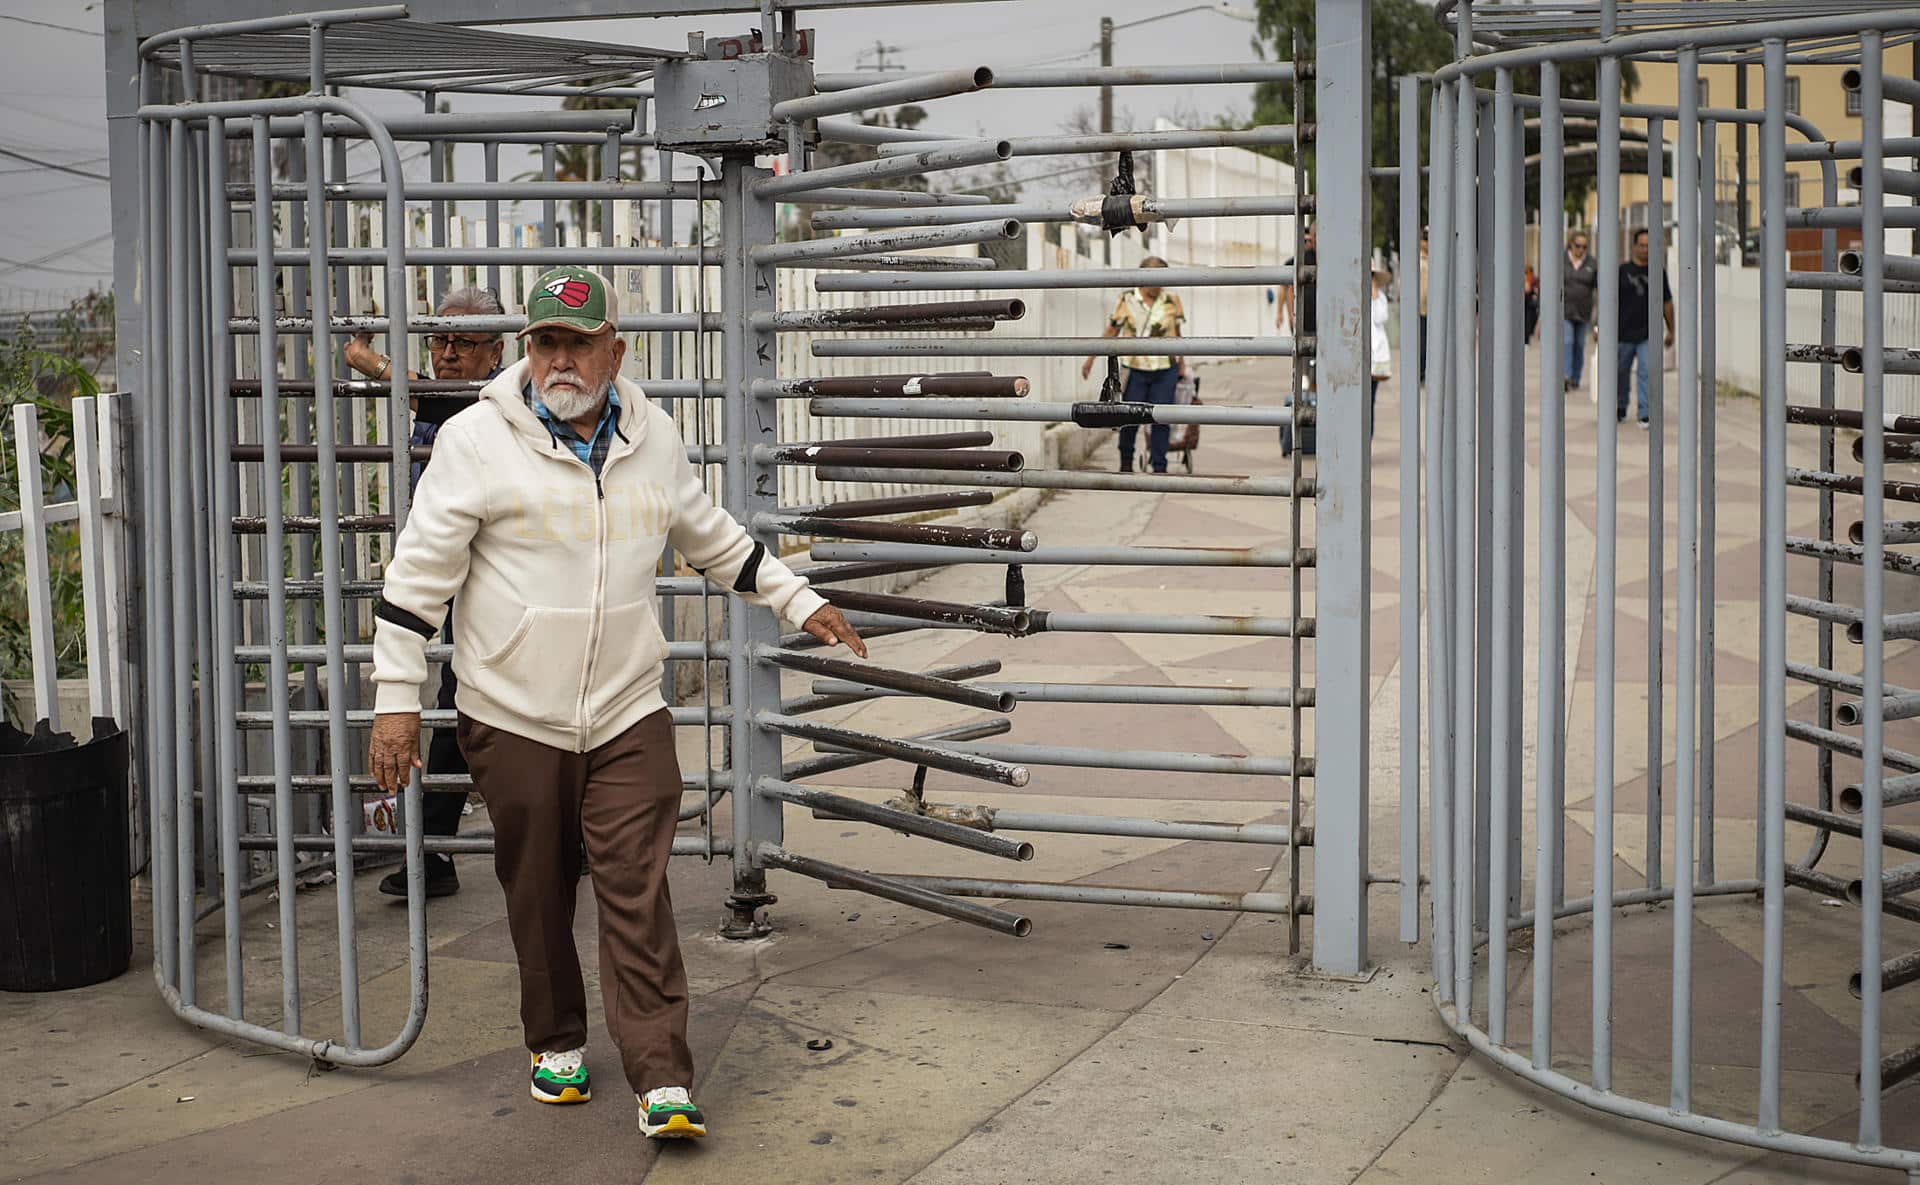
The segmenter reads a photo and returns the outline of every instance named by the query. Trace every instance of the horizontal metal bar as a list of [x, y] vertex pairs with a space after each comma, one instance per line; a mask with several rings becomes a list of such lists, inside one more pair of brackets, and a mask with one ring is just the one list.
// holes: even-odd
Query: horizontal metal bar
[[[423, 774], [420, 779], [426, 793], [467, 793], [473, 789], [472, 777], [466, 774]], [[269, 795], [275, 791], [280, 776], [275, 774], [242, 774], [233, 779], [235, 788], [241, 794]], [[294, 792], [331, 792], [332, 774], [292, 774], [287, 777]], [[349, 790], [358, 793], [388, 793], [379, 788], [371, 775], [350, 773], [347, 778]], [[702, 792], [708, 788], [707, 773], [697, 776], [682, 776], [682, 792]], [[730, 770], [715, 770], [710, 772], [712, 787], [719, 791], [729, 789], [733, 783]]]
[[[874, 763], [889, 758], [880, 754], [847, 752], [824, 755], [787, 763], [783, 767], [783, 777], [790, 781]], [[906, 740], [918, 742], [929, 742], [976, 739], [1004, 734], [1011, 730], [1012, 723], [1006, 716], [996, 716], [981, 720], [910, 735]]]
[[[1258, 892], [1226, 893], [1066, 883], [940, 876], [902, 875], [892, 879], [940, 894], [1014, 900], [1029, 900], [1101, 905], [1122, 905], [1287, 915], [1292, 907], [1287, 894]], [[1300, 913], [1311, 914], [1312, 897], [1299, 897]]]
[[813, 741], [818, 749], [825, 746], [862, 752], [1016, 787], [1025, 786], [1030, 778], [1029, 770], [1020, 765], [936, 745], [882, 736], [772, 713], [760, 713], [753, 718], [758, 727], [783, 734]]
[[[1862, 292], [1861, 277], [1836, 273], [1795, 271], [1787, 274], [1785, 284], [1788, 289], [1825, 291]], [[1885, 293], [1920, 294], [1920, 282], [1904, 282], [1888, 280], [1882, 285]]]
[[907, 467], [968, 472], [1016, 471], [1024, 467], [1024, 457], [1018, 451], [974, 449], [917, 450], [899, 447], [871, 447], [830, 444], [797, 444], [777, 446], [757, 446], [753, 453], [754, 462], [809, 466], [832, 465], [860, 465], [879, 468]]
[[755, 849], [758, 858], [766, 864], [811, 877], [837, 887], [851, 888], [901, 904], [1017, 937], [1023, 937], [1031, 932], [1031, 922], [1026, 916], [952, 900], [944, 895], [890, 876], [883, 876], [793, 854], [775, 845], [759, 844]]
[[[1784, 158], [1787, 162], [1860, 159], [1863, 153], [1863, 142], [1859, 140], [1832, 141], [1834, 140], [1787, 144]], [[1887, 137], [1882, 140], [1882, 153], [1889, 157], [1920, 156], [1920, 137]], [[1852, 225], [1860, 225], [1856, 220]]]
[[1034, 611], [1025, 608], [951, 602], [860, 591], [835, 587], [818, 590], [829, 602], [845, 610], [885, 614], [920, 622], [940, 623], [990, 632], [1023, 635], [1034, 629]]
[[[1920, 717], [1920, 692], [1889, 686], [1883, 702], [1882, 721], [1896, 721]], [[1841, 701], [1835, 708], [1836, 723], [1849, 727], [1859, 726], [1865, 721], [1862, 701]]]
[[[959, 473], [921, 469], [883, 469], [836, 465], [820, 467], [816, 472], [822, 481], [859, 482], [896, 481], [908, 484], [947, 484], [1018, 488], [1169, 493], [1194, 493], [1285, 498], [1292, 494], [1293, 479], [1272, 477], [1133, 474], [1075, 470], [1026, 470], [1010, 473]], [[1302, 476], [1297, 487], [1301, 497], [1313, 497], [1316, 483], [1311, 476]]]
[[756, 783], [759, 794], [837, 817], [877, 824], [895, 830], [963, 848], [1017, 861], [1030, 861], [1035, 855], [1033, 844], [1003, 838], [954, 823], [867, 802], [847, 796], [770, 778], [762, 778]]
[[[1914, 951], [1883, 962], [1880, 969], [1882, 991], [1888, 991], [1920, 980], [1920, 951]], [[1849, 991], [1856, 998], [1860, 998], [1862, 991], [1862, 974], [1857, 971], [1849, 978]]]
[[[329, 709], [306, 710], [296, 709], [285, 713], [286, 722], [295, 729], [323, 729], [329, 726]], [[458, 710], [426, 709], [420, 712], [422, 728], [430, 730], [451, 730], [458, 726]], [[273, 728], [275, 713], [271, 711], [241, 711], [233, 714], [235, 726], [243, 730], [264, 730]], [[700, 725], [705, 722], [704, 708], [667, 708], [673, 724], [678, 727]], [[371, 727], [376, 714], [372, 709], [348, 710], [345, 714], [347, 726], [351, 728]], [[724, 727], [730, 723], [732, 715], [731, 707], [716, 706], [711, 717], [714, 724]]]
[[955, 526], [938, 523], [901, 523], [820, 516], [762, 514], [754, 517], [754, 527], [791, 535], [877, 541], [894, 543], [1030, 553], [1039, 545], [1035, 533], [1023, 529]]
[[1292, 619], [1280, 617], [1141, 613], [1137, 614], [1036, 610], [1035, 632], [1119, 633], [1261, 637], [1314, 637], [1317, 631], [1317, 620], [1311, 616]]
[[875, 273], [815, 276], [814, 285], [817, 292], [876, 292], [898, 290], [979, 290], [1010, 291], [1054, 289], [1117, 289], [1145, 285], [1172, 287], [1228, 286], [1289, 286], [1295, 284], [1297, 273], [1312, 280], [1311, 269], [1277, 266], [1209, 267], [1175, 267], [1161, 268], [1109, 268], [1074, 270], [1003, 270], [975, 275], [928, 275]]
[[[1019, 320], [1026, 314], [1026, 303], [1018, 298], [923, 302], [848, 308], [825, 308], [754, 314], [751, 320], [755, 331], [825, 331], [920, 323], [931, 323], [945, 319], [960, 321], [975, 319], [991, 322]], [[783, 395], [792, 384], [758, 380], [755, 387], [770, 386]], [[994, 380], [989, 376], [965, 376], [978, 384], [983, 380], [1002, 383], [1025, 380]], [[904, 386], [910, 376], [893, 376], [893, 386]], [[834, 380], [799, 380], [803, 382], [830, 382]]]
[[[1785, 880], [1787, 884], [1811, 890], [1829, 898], [1844, 900], [1847, 895], [1848, 882], [1840, 878], [1789, 862], [1786, 867]], [[1896, 898], [1884, 898], [1882, 904], [1882, 913], [1920, 923], [1920, 904]], [[1792, 804], [1789, 804], [1789, 815], [1792, 816]]]
[[[1862, 211], [1856, 206], [1842, 207], [1817, 207], [1785, 210], [1782, 220], [1788, 228], [1857, 228], [1863, 225]], [[1883, 208], [1881, 215], [1887, 228], [1920, 228], [1920, 207], [1895, 206]], [[1920, 148], [1920, 139], [1913, 142]]]
[[[1172, 752], [1147, 750], [1124, 750], [1030, 744], [957, 741], [944, 744], [953, 751], [1020, 764], [1082, 768], [1285, 777], [1294, 773], [1290, 758]], [[1301, 758], [1300, 777], [1311, 777], [1314, 769], [1313, 758]]]
[[[1088, 704], [1111, 703], [1165, 705], [1263, 707], [1289, 707], [1296, 701], [1291, 689], [1220, 686], [1184, 686], [1083, 683], [997, 682], [970, 685], [1008, 695], [1021, 702], [1080, 703]], [[864, 689], [858, 681], [818, 679], [811, 688], [816, 695], [834, 696]], [[1298, 698], [1300, 706], [1312, 706], [1314, 699], [1313, 688], [1302, 688]], [[888, 691], [869, 692], [876, 697], [907, 694]]]
[[760, 245], [749, 249], [753, 262], [761, 266], [805, 266], [811, 261], [881, 252], [967, 245], [1016, 239], [1023, 233], [1021, 223], [1010, 219], [995, 219], [987, 221], [972, 221], [950, 226], [918, 227], [852, 236], [842, 236]]
[[757, 396], [880, 398], [955, 396], [971, 398], [1024, 398], [1030, 391], [1029, 379], [1021, 376], [999, 376], [983, 374], [886, 375], [778, 380], [755, 380], [752, 393]]
[[[451, 837], [427, 836], [422, 838], [423, 850], [432, 853], [455, 854], [492, 854], [496, 848], [493, 837]], [[405, 836], [357, 835], [349, 841], [351, 851], [365, 853], [404, 853], [408, 840]], [[708, 853], [706, 838], [698, 835], [677, 835], [672, 839], [671, 854], [675, 856], [702, 856]], [[291, 836], [291, 844], [295, 851], [334, 851], [337, 843], [332, 835]], [[244, 834], [237, 839], [241, 850], [273, 850], [282, 842], [272, 835]], [[731, 839], [718, 836], [712, 838], [712, 854], [731, 855], [732, 847]]]
[[[1083, 67], [1019, 67], [994, 71], [994, 89], [1153, 85], [1199, 85], [1270, 82], [1291, 83], [1296, 75], [1296, 66], [1289, 62], [1242, 63], [1191, 65]], [[821, 73], [814, 78], [818, 91], [836, 91], [871, 85], [873, 75], [866, 73]], [[1310, 62], [1300, 69], [1300, 77], [1311, 77], [1312, 67]]]
[[955, 206], [985, 206], [993, 203], [988, 195], [910, 190], [889, 190], [873, 188], [838, 188], [829, 186], [810, 190], [783, 200], [793, 204], [813, 204], [884, 208], [935, 208]]
[[[810, 346], [814, 358], [846, 357], [941, 356], [982, 357], [1123, 356], [1138, 354], [1142, 348], [1138, 339], [1128, 337], [1070, 338], [945, 338], [915, 339], [861, 338], [815, 339]], [[1157, 345], [1180, 357], [1213, 356], [1294, 356], [1295, 340], [1289, 336], [1228, 338], [1204, 337], [1157, 339]]]
[[[1920, 888], [1920, 860], [1893, 867], [1884, 871], [1881, 878], [1881, 890], [1884, 898], [1898, 897]], [[1856, 905], [1863, 904], [1864, 888], [1862, 879], [1855, 878], [1847, 881], [1846, 892], [1847, 900]]]
[[951, 492], [896, 496], [797, 506], [778, 507], [778, 514], [792, 516], [817, 516], [838, 520], [898, 514], [910, 514], [976, 507], [992, 504], [994, 496], [986, 490], [957, 490]]
[[809, 551], [815, 561], [916, 560], [954, 564], [1020, 564], [1197, 567], [1312, 567], [1316, 561], [1313, 548], [1295, 550], [1277, 547], [1226, 548], [1129, 546], [1109, 544], [1077, 545], [1044, 544], [1029, 552], [986, 552], [960, 548], [934, 547], [911, 544], [816, 542]]
[[[461, 315], [452, 316], [409, 317], [406, 330], [412, 337], [462, 331], [478, 334], [516, 334], [525, 328], [528, 319], [524, 316]], [[616, 328], [623, 332], [691, 332], [695, 326], [695, 313], [661, 313], [657, 314], [624, 314], [617, 319]], [[336, 334], [386, 333], [390, 327], [389, 318], [382, 316], [333, 316], [326, 327]], [[275, 318], [275, 329], [282, 333], [311, 334], [314, 328], [313, 319], [304, 317]], [[256, 335], [261, 329], [259, 318], [235, 317], [228, 320], [228, 331], [237, 335]], [[706, 319], [706, 329], [719, 330], [725, 321], [720, 313], [708, 313]]]
[[[1787, 737], [1813, 746], [1847, 754], [1857, 759], [1863, 754], [1860, 741], [1848, 735], [1832, 731], [1806, 721], [1787, 720], [1783, 728]], [[1887, 746], [1883, 751], [1883, 760], [1887, 766], [1909, 772], [1920, 772], [1920, 757]]]
[[895, 78], [844, 89], [836, 93], [823, 91], [809, 96], [784, 100], [773, 105], [771, 113], [774, 120], [799, 121], [972, 92], [994, 84], [994, 71], [983, 65], [970, 69], [952, 70]]
[[[289, 663], [312, 664], [328, 661], [325, 645], [296, 645], [284, 647]], [[697, 640], [668, 642], [666, 658], [670, 661], [702, 659], [703, 655], [703, 642]], [[265, 646], [237, 646], [234, 652], [235, 662], [266, 663], [270, 661], [272, 648]], [[344, 662], [368, 664], [374, 660], [372, 644], [348, 642], [343, 649]], [[451, 644], [429, 642], [425, 655], [428, 662], [448, 662], [454, 653]], [[727, 657], [731, 648], [726, 641], [712, 641], [704, 644], [705, 652], [715, 660]]]
[[[1787, 536], [1783, 547], [1787, 554], [1859, 566], [1864, 565], [1865, 557], [1863, 548], [1802, 537]], [[1920, 558], [1896, 552], [1888, 551], [1883, 553], [1883, 566], [1886, 571], [1909, 575], [1920, 575]]]
[[904, 671], [761, 646], [754, 653], [759, 660], [781, 668], [834, 678], [854, 680], [920, 698], [933, 699], [1003, 713], [1012, 712], [1016, 702], [1012, 695], [924, 673]]
[[[815, 398], [809, 403], [809, 412], [818, 417], [885, 418], [916, 416], [928, 418], [1073, 423], [1078, 404], [1028, 401], [1014, 402], [947, 399]], [[1208, 404], [1128, 404], [1129, 409], [1140, 408], [1144, 423], [1276, 427], [1293, 423], [1291, 408], [1238, 407]]]
[[756, 195], [762, 198], [784, 197], [797, 200], [816, 196], [821, 189], [883, 178], [916, 176], [932, 172], [989, 164], [1010, 158], [1011, 146], [1004, 140], [931, 150], [903, 156], [880, 158], [766, 178], [753, 185]]
[[[1920, 773], [1891, 777], [1883, 777], [1881, 784], [1882, 805], [1889, 807], [1920, 801]], [[1843, 788], [1838, 797], [1840, 808], [1849, 814], [1858, 815], [1863, 811], [1865, 799], [1863, 784], [1853, 784]]]
[[[551, 108], [475, 112], [384, 112], [380, 118], [382, 128], [395, 140], [430, 139], [517, 133], [579, 133], [597, 135], [602, 141], [608, 132], [622, 134], [635, 133], [636, 108], [629, 107], [573, 109]], [[356, 121], [342, 115], [327, 115], [322, 118], [322, 134], [331, 139], [365, 138], [366, 130]], [[276, 138], [297, 138], [305, 132], [301, 116], [278, 116], [269, 120], [269, 135]], [[246, 120], [233, 119], [225, 122], [225, 135], [229, 140], [250, 138], [254, 133]]]
[[[339, 531], [346, 533], [384, 533], [394, 530], [394, 515], [340, 515], [331, 522]], [[285, 515], [282, 521], [282, 530], [292, 534], [317, 534], [322, 530], [323, 520], [315, 515]], [[265, 518], [255, 516], [236, 516], [231, 520], [231, 532], [236, 535], [260, 535], [265, 533], [267, 525]]]
[[[575, 181], [406, 181], [401, 196], [409, 202], [460, 201], [694, 200], [698, 187], [690, 181], [643, 181], [602, 179]], [[390, 192], [383, 182], [325, 182], [321, 187], [324, 201], [386, 201]], [[308, 196], [306, 182], [272, 185], [270, 197], [274, 202], [305, 202]], [[228, 183], [225, 193], [231, 202], [252, 202], [255, 188], [250, 182]]]
[[[856, 678], [843, 680], [814, 680], [815, 694], [784, 701], [780, 711], [786, 715], [802, 715], [812, 712], [869, 701], [884, 696], [913, 694], [874, 686]], [[997, 659], [930, 668], [923, 674], [943, 680], [954, 681], [973, 679], [1000, 672], [1002, 665]], [[839, 683], [845, 689], [835, 694], [817, 694], [820, 684], [829, 681]]]
[[[1297, 133], [1294, 125], [1269, 125], [1240, 129], [1224, 128], [1174, 129], [1128, 132], [1016, 137], [1007, 140], [1013, 157], [1025, 157], [1116, 153], [1125, 151], [1144, 152], [1167, 150], [1232, 148], [1254, 149], [1294, 145]], [[878, 146], [877, 153], [884, 158], [925, 149], [925, 145], [893, 143]], [[1298, 137], [1309, 142], [1316, 136], [1316, 124], [1304, 123], [1298, 125]], [[947, 143], [949, 148], [981, 142], [972, 140]]]
[[[1863, 492], [1863, 479], [1857, 476], [1803, 469], [1789, 466], [1784, 477], [1785, 484], [1799, 488], [1822, 489], [1846, 493], [1859, 494]], [[1885, 499], [1906, 502], [1920, 502], [1920, 483], [1892, 481], [1882, 483], [1882, 495]]]
[[[451, 247], [407, 246], [402, 261], [409, 266], [456, 266], [494, 263], [506, 266], [560, 265], [586, 266], [695, 265], [719, 266], [719, 248], [665, 247], [522, 246], [504, 247]], [[385, 248], [328, 247], [327, 260], [330, 265], [386, 266], [389, 257]], [[307, 266], [312, 261], [307, 249], [277, 249], [273, 254], [273, 266]], [[258, 260], [253, 247], [229, 249], [229, 266], [253, 268]]]
[[[1864, 428], [1863, 412], [1840, 408], [1825, 408], [1808, 405], [1789, 405], [1786, 410], [1787, 423], [1814, 426], [1831, 426], [1860, 430]], [[1907, 416], [1888, 413], [1883, 416], [1882, 422], [1886, 432], [1900, 434], [1920, 434], [1920, 416]]]
[[[883, 211], [865, 212], [848, 210], [818, 211], [810, 217], [813, 229], [878, 229], [912, 226], [945, 225], [989, 217], [1003, 217], [1031, 223], [1077, 223], [1100, 226], [1100, 199], [1064, 200], [1004, 203], [968, 210]], [[1282, 196], [1166, 199], [1137, 194], [1132, 200], [1134, 223], [1169, 223], [1188, 218], [1290, 216], [1296, 212], [1296, 199], [1290, 195]]]
[[983, 807], [985, 824], [995, 830], [1153, 838], [1201, 842], [1226, 842], [1312, 846], [1312, 827], [1249, 822], [1242, 824], [1017, 810]]

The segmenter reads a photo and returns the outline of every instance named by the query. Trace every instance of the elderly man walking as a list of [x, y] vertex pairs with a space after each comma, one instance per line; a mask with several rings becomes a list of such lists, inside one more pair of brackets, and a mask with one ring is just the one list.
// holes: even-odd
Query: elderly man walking
[[480, 402], [445, 422], [385, 576], [374, 641], [376, 709], [368, 763], [382, 788], [402, 787], [418, 760], [420, 686], [426, 677], [425, 648], [455, 595], [458, 740], [495, 825], [495, 857], [520, 973], [522, 1025], [531, 1060], [531, 1097], [550, 1104], [589, 1100], [584, 985], [572, 934], [581, 838], [597, 900], [604, 1013], [639, 1106], [639, 1127], [649, 1138], [705, 1135], [705, 1119], [689, 1096], [694, 1071], [687, 1041], [688, 992], [665, 875], [682, 792], [671, 723], [660, 689], [666, 645], [655, 616], [653, 580], [667, 543], [708, 577], [830, 645], [843, 642], [864, 658], [865, 646], [841, 615], [710, 500], [672, 419], [618, 372], [626, 347], [615, 331], [616, 297], [601, 275], [584, 269], [560, 267], [539, 279], [528, 302], [527, 355], [484, 388]]
[[[426, 340], [435, 381], [473, 381], [490, 379], [500, 374], [504, 343], [499, 333], [462, 332], [433, 334]], [[465, 397], [431, 394], [413, 396], [410, 446], [430, 449], [442, 424], [470, 403]], [[428, 793], [423, 804], [424, 835], [448, 837], [456, 835], [465, 803], [465, 793]], [[497, 295], [484, 288], [465, 287], [446, 292], [435, 312], [440, 316], [505, 314]], [[428, 746], [425, 772], [431, 775], [464, 775], [470, 772], [452, 731], [440, 728], [433, 733]], [[345, 360], [359, 372], [379, 381], [391, 377], [394, 360], [371, 349], [371, 333], [355, 337], [344, 351]], [[458, 893], [459, 883], [453, 856], [441, 853], [428, 854], [425, 887], [429, 899]], [[435, 706], [442, 712], [455, 709], [458, 686], [453, 664], [444, 666]], [[401, 898], [407, 894], [405, 871], [396, 871], [380, 881], [380, 892]], [[416, 488], [426, 463], [418, 460], [410, 466], [410, 488]], [[447, 632], [451, 633], [451, 607]]]

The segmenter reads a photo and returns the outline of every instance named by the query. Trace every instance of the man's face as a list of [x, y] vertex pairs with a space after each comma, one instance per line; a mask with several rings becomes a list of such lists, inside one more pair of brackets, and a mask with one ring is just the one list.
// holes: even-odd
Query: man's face
[[1588, 248], [1588, 241], [1585, 235], [1576, 235], [1570, 240], [1569, 249], [1573, 257], [1577, 259], [1584, 257]]
[[1632, 241], [1632, 258], [1635, 265], [1645, 266], [1649, 259], [1649, 237], [1643, 232], [1635, 235]]
[[1304, 238], [1304, 249], [1310, 251], [1315, 250], [1317, 245], [1317, 237], [1316, 230], [1310, 227], [1305, 231]]
[[593, 336], [565, 328], [547, 327], [528, 335], [527, 354], [534, 391], [553, 414], [568, 421], [599, 412], [610, 381], [617, 372], [625, 352], [625, 341], [611, 330]]
[[[428, 336], [428, 344], [433, 376], [436, 380], [476, 380], [486, 378], [499, 368], [504, 343], [499, 335], [464, 332], [451, 332]], [[463, 309], [441, 309], [440, 315], [455, 315], [473, 310]]]

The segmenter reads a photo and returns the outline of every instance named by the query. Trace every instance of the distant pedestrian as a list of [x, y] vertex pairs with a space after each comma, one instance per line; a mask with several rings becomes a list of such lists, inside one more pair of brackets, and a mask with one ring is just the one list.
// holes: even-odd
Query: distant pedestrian
[[1427, 230], [1423, 227], [1419, 244], [1418, 295], [1418, 346], [1419, 350], [1418, 371], [1419, 380], [1423, 385], [1426, 381], [1427, 359], [1427, 334], [1429, 266], [1429, 242]]
[[1524, 325], [1523, 344], [1530, 345], [1532, 341], [1538, 321], [1540, 308], [1540, 296], [1538, 275], [1530, 264], [1524, 269], [1523, 286]]
[[[1179, 298], [1159, 287], [1143, 285], [1123, 293], [1110, 316], [1104, 337], [1169, 338], [1181, 336], [1185, 315]], [[1127, 376], [1123, 401], [1170, 405], [1176, 403], [1178, 379], [1188, 376], [1185, 359], [1161, 353], [1142, 353], [1122, 357]], [[1153, 473], [1166, 473], [1169, 425], [1155, 422], [1149, 429], [1148, 461]], [[1129, 423], [1119, 431], [1119, 471], [1132, 472], [1138, 427]], [[1165, 260], [1150, 255], [1141, 262], [1142, 268], [1166, 268]], [[1088, 356], [1082, 367], [1083, 379], [1090, 376], [1095, 359]]]
[[1581, 383], [1588, 334], [1592, 324], [1598, 277], [1596, 264], [1589, 252], [1590, 239], [1585, 231], [1575, 231], [1570, 236], [1562, 271], [1562, 313], [1561, 342], [1565, 357], [1564, 386], [1567, 391], [1575, 390]]
[[[1619, 288], [1617, 368], [1618, 374], [1616, 420], [1625, 420], [1628, 404], [1629, 378], [1638, 371], [1638, 422], [1643, 429], [1650, 425], [1649, 392], [1651, 356], [1649, 313], [1650, 276], [1648, 231], [1643, 228], [1633, 232], [1630, 260], [1619, 266]], [[1665, 325], [1664, 345], [1671, 345], [1674, 340], [1674, 311], [1671, 292], [1663, 270], [1662, 307]]]
[[1377, 411], [1377, 391], [1382, 380], [1392, 376], [1391, 344], [1388, 329], [1390, 310], [1387, 292], [1391, 282], [1391, 274], [1384, 262], [1376, 260], [1373, 266], [1370, 311], [1371, 362], [1370, 373], [1369, 439], [1371, 439]]

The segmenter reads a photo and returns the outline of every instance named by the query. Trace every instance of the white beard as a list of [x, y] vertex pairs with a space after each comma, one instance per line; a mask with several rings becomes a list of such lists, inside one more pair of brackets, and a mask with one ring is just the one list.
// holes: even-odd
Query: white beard
[[536, 392], [541, 401], [554, 417], [563, 421], [573, 421], [597, 414], [604, 404], [606, 396], [605, 388], [597, 393], [589, 393], [583, 388], [567, 382], [550, 380]]

